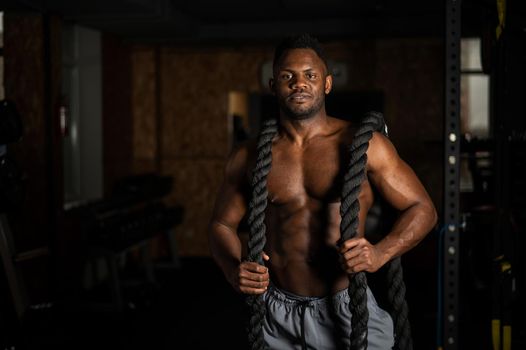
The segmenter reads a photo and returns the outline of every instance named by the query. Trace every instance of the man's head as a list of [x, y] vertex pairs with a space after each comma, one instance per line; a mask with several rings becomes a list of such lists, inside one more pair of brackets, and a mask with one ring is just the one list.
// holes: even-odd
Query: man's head
[[289, 118], [297, 120], [308, 119], [320, 113], [325, 113], [325, 95], [330, 92], [332, 85], [332, 77], [328, 72], [328, 68], [322, 48], [318, 40], [307, 34], [288, 38], [278, 45], [275, 51], [273, 66], [273, 78], [270, 82], [270, 87], [276, 96], [282, 113]]
[[273, 70], [275, 71], [277, 66], [278, 66], [282, 57], [288, 50], [295, 49], [309, 49], [313, 50], [322, 61], [325, 66], [327, 74], [328, 72], [328, 66], [324, 51], [320, 42], [314, 37], [310, 35], [305, 33], [300, 35], [294, 36], [289, 37], [283, 40], [275, 49], [273, 63]]

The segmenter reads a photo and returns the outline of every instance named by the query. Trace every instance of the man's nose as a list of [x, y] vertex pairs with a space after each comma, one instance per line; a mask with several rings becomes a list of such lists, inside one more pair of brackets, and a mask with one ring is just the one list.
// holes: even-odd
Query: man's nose
[[290, 87], [293, 89], [301, 89], [306, 87], [307, 86], [307, 82], [305, 78], [300, 76], [296, 76], [298, 77], [294, 77], [291, 81]]

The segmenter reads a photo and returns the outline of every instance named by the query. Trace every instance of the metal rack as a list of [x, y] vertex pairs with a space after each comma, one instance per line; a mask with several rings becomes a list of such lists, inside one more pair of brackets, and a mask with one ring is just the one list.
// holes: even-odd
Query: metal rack
[[446, 0], [445, 47], [445, 122], [444, 129], [445, 135], [444, 170], [444, 217], [445, 231], [443, 237], [444, 250], [443, 263], [443, 302], [442, 306], [443, 320], [443, 345], [446, 350], [458, 350], [458, 314], [459, 248], [459, 226], [460, 219], [459, 202], [460, 188], [459, 184], [460, 178], [460, 52], [461, 26], [461, 0]]

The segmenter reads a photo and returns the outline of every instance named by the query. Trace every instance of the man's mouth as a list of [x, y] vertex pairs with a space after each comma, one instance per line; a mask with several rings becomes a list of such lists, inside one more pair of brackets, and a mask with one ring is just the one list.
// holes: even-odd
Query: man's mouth
[[311, 95], [306, 93], [294, 93], [290, 95], [289, 94], [288, 100], [296, 102], [301, 102], [311, 98]]

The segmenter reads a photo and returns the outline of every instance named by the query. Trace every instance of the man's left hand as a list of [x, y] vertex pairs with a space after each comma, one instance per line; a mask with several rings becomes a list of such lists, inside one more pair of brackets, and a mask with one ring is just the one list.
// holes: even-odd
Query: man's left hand
[[340, 248], [342, 269], [349, 274], [365, 271], [368, 272], [376, 272], [383, 264], [380, 253], [377, 248], [364, 238], [352, 238], [343, 243]]

